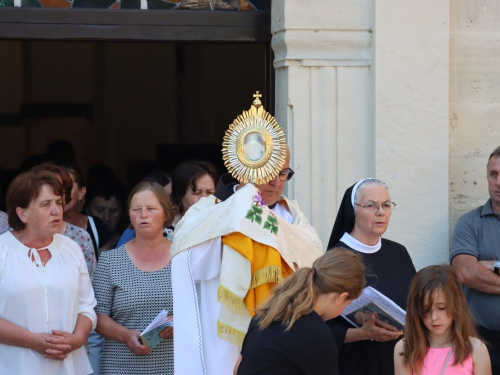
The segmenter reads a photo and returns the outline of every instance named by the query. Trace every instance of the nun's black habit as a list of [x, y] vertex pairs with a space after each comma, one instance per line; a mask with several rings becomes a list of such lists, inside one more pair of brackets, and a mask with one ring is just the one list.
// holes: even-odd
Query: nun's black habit
[[[355, 225], [354, 196], [355, 190], [363, 180], [347, 189], [341, 203], [328, 245], [329, 251], [339, 247], [344, 247], [360, 255], [366, 268], [365, 278], [367, 286], [371, 286], [391, 299], [402, 308], [406, 310], [406, 302], [411, 280], [415, 274], [415, 269], [411, 259], [405, 247], [398, 243], [383, 238], [376, 246], [366, 246], [349, 235]], [[348, 329], [354, 327], [341, 317], [327, 321], [335, 337], [339, 351], [339, 375], [394, 375], [393, 351], [397, 340], [382, 342], [366, 340], [344, 344], [345, 337]]]

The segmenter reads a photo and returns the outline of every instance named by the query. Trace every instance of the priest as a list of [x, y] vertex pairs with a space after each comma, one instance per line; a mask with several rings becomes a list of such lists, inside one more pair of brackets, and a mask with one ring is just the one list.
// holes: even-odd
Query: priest
[[251, 318], [268, 297], [272, 287], [300, 267], [309, 265], [323, 253], [321, 241], [295, 201], [282, 196], [284, 185], [294, 174], [289, 166], [290, 154], [286, 146], [283, 132], [274, 118], [263, 109], [257, 92], [252, 107], [237, 118], [226, 133], [224, 140], [223, 157], [230, 173], [241, 184], [229, 187], [235, 192], [222, 201], [214, 196], [202, 199], [189, 209], [176, 228], [171, 254], [172, 260], [172, 281], [175, 314], [174, 333], [174, 356], [175, 372], [181, 374], [197, 374], [220, 375], [231, 374]]

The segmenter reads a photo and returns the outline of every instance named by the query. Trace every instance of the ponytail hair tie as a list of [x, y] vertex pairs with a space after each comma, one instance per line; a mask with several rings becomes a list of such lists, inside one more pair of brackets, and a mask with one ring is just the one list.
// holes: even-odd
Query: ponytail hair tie
[[317, 276], [317, 269], [314, 267], [312, 267], [314, 275], [315, 276]]

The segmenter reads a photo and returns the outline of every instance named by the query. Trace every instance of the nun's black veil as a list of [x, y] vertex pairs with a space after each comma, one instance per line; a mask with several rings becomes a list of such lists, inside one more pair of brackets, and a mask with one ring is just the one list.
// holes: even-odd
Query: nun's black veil
[[355, 214], [351, 199], [353, 189], [356, 185], [356, 183], [346, 190], [339, 208], [335, 222], [327, 248], [328, 251], [334, 247], [341, 239], [345, 232], [350, 232], [353, 230], [355, 221]]

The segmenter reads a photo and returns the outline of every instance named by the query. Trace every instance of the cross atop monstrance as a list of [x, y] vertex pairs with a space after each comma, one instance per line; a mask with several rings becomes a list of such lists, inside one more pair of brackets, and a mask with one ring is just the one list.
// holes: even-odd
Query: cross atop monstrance
[[260, 107], [262, 103], [261, 104], [260, 97], [262, 97], [262, 94], [259, 93], [259, 91], [256, 91], [255, 95], [254, 93], [253, 96], [255, 98], [257, 98], [253, 101], [253, 105], [256, 107]]

